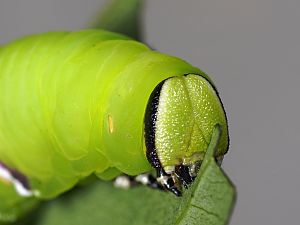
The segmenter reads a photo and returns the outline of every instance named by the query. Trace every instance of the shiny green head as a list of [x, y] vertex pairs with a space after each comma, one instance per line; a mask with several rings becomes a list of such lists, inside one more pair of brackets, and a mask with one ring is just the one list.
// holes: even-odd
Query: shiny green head
[[[165, 177], [171, 175], [175, 183], [182, 174], [191, 178], [195, 177], [197, 173], [197, 169], [200, 165], [209, 144], [214, 127], [218, 124], [222, 126], [222, 136], [216, 154], [216, 158], [221, 158], [227, 151], [229, 142], [227, 124], [225, 113], [221, 102], [216, 91], [209, 81], [200, 75], [189, 74], [184, 76], [178, 76], [167, 79], [159, 84], [153, 92], [150, 98], [145, 119], [145, 138], [146, 142], [148, 159], [153, 166], [165, 173]], [[151, 131], [147, 131], [150, 127]], [[166, 180], [161, 182], [168, 182]]]

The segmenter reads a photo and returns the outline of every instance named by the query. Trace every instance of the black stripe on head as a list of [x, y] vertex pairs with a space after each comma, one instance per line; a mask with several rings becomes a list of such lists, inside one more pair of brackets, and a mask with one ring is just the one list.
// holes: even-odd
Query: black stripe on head
[[162, 167], [158, 157], [155, 145], [155, 127], [157, 119], [157, 113], [159, 102], [160, 93], [165, 80], [164, 80], [157, 85], [151, 94], [149, 99], [148, 102], [145, 114], [144, 125], [145, 123], [145, 143], [147, 151], [146, 152], [147, 159], [154, 168], [160, 168]]

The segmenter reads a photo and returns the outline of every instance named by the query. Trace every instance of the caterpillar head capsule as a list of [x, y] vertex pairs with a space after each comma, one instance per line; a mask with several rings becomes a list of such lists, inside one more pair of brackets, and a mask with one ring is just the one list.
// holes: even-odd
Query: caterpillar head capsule
[[145, 117], [145, 139], [147, 159], [157, 171], [157, 182], [165, 189], [172, 192], [177, 196], [181, 196], [183, 187], [187, 188], [193, 182], [196, 177], [207, 148], [209, 144], [213, 129], [216, 124], [220, 124], [223, 128], [223, 132], [216, 154], [216, 158], [221, 158], [227, 151], [229, 142], [227, 124], [225, 113], [221, 102], [216, 91], [209, 81], [200, 75], [189, 74], [184, 76], [168, 78], [157, 85], [150, 96], [147, 107]]

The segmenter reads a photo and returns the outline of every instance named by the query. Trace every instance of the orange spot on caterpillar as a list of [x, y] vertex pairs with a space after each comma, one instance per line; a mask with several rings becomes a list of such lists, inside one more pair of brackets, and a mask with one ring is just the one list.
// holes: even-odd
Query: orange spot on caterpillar
[[108, 121], [109, 133], [113, 133], [114, 130], [113, 119], [111, 115], [108, 115]]

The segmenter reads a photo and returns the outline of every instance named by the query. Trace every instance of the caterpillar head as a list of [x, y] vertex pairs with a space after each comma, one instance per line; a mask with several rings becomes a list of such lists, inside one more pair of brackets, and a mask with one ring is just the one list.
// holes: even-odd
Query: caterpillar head
[[210, 84], [208, 80], [201, 76], [192, 74], [189, 74], [184, 76], [168, 78], [156, 86], [149, 99], [145, 116], [145, 142], [147, 150], [147, 159], [157, 171], [157, 181], [161, 184], [163, 188], [172, 192], [179, 197], [182, 193], [183, 187], [187, 188], [193, 182], [196, 177], [210, 140], [214, 126], [219, 123], [222, 127], [223, 132], [216, 154], [216, 158], [221, 158], [227, 151], [229, 143], [226, 116], [222, 104], [214, 87]]

